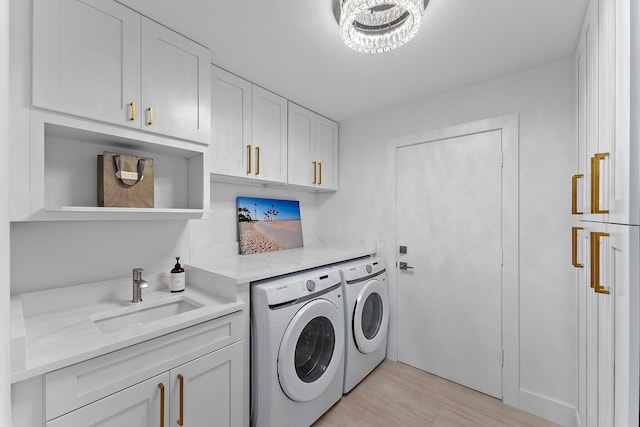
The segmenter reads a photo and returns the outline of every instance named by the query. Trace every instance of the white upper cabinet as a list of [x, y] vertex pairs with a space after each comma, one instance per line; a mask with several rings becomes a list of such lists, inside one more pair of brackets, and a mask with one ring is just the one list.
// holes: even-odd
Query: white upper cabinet
[[290, 102], [289, 111], [288, 174], [288, 183], [294, 185], [316, 190], [337, 190], [338, 128], [338, 124], [302, 107]]
[[207, 49], [119, 4], [110, 0], [33, 0], [33, 83], [32, 102], [34, 106], [105, 122], [130, 127], [197, 142], [208, 143], [210, 138], [210, 86], [209, 73], [210, 53]]
[[214, 180], [238, 180], [248, 182], [286, 183], [287, 175], [287, 100], [254, 84], [217, 67], [213, 66], [211, 85], [212, 97], [211, 119], [212, 125], [212, 138], [210, 148], [210, 170]]
[[143, 129], [166, 135], [207, 143], [210, 139], [210, 54], [209, 50], [150, 20], [142, 17], [142, 98], [144, 113], [142, 123]]
[[637, 149], [637, 138], [631, 138], [631, 51], [638, 46], [633, 47], [630, 35], [630, 5], [628, 0], [592, 0], [589, 6], [576, 55], [578, 162], [573, 181], [573, 214], [583, 213], [584, 220], [640, 225], [640, 175], [637, 158], [632, 156]]
[[141, 61], [140, 44], [140, 15], [133, 11], [110, 0], [95, 0], [88, 2], [73, 0], [33, 0], [33, 106], [131, 127], [140, 127], [140, 120], [131, 120], [134, 114], [131, 107], [140, 105], [140, 66]]
[[247, 170], [248, 153], [251, 148], [251, 83], [213, 65], [211, 74], [212, 78], [211, 112], [212, 140], [210, 147], [210, 155], [211, 171], [217, 174], [240, 177], [248, 175]]
[[249, 163], [248, 171], [258, 179], [274, 182], [285, 183], [287, 179], [287, 100], [254, 84], [252, 90], [252, 146], [254, 154], [253, 159], [253, 164]]

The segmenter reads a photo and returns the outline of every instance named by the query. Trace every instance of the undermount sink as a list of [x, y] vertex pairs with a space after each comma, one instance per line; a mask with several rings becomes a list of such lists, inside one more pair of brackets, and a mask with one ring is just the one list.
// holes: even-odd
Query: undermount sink
[[203, 305], [189, 299], [183, 298], [178, 300], [147, 306], [143, 302], [133, 307], [128, 307], [115, 314], [111, 312], [96, 316], [92, 318], [95, 325], [104, 333], [112, 332], [129, 328], [134, 326], [141, 325], [190, 311], [202, 307]]

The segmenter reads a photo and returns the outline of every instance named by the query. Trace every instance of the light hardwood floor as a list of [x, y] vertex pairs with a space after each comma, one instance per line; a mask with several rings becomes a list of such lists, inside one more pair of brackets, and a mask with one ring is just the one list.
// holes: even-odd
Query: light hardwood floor
[[406, 427], [416, 426], [425, 427], [499, 427], [528, 426], [532, 427], [555, 426], [558, 425], [504, 404], [499, 400], [401, 363], [385, 360], [381, 365], [347, 395], [346, 395], [312, 426], [315, 427], [387, 427], [391, 426]]

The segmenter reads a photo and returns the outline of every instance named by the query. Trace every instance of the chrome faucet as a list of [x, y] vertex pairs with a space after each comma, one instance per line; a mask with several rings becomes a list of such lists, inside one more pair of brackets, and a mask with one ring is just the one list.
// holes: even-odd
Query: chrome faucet
[[145, 271], [141, 268], [134, 268], [133, 271], [133, 290], [132, 288], [133, 294], [132, 303], [137, 303], [142, 302], [142, 289], [148, 287], [148, 283], [142, 278], [142, 272]]

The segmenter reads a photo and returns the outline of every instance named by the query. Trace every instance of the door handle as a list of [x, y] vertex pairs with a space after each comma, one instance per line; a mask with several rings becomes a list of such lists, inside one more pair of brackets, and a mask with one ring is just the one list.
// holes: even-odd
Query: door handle
[[177, 377], [179, 381], [179, 391], [180, 395], [179, 404], [179, 420], [178, 418], [177, 423], [180, 427], [184, 425], [184, 378], [182, 374], [178, 374]]
[[577, 268], [583, 268], [584, 264], [578, 263], [578, 235], [580, 230], [583, 230], [583, 227], [572, 227], [572, 265]]
[[255, 146], [256, 158], [256, 170], [255, 174], [256, 176], [260, 174], [260, 148], [258, 145], [256, 148]]
[[577, 214], [583, 214], [583, 212], [578, 210], [578, 180], [582, 178], [583, 178], [584, 174], [577, 174], [572, 176], [572, 214], [576, 215]]
[[596, 153], [591, 160], [591, 213], [598, 214], [608, 214], [609, 210], [604, 209], [600, 209], [600, 161], [603, 160], [609, 156], [609, 153]]
[[414, 269], [414, 267], [407, 264], [407, 262], [400, 262], [399, 265], [399, 269], [403, 270]]
[[591, 277], [592, 287], [596, 293], [607, 295], [611, 293], [600, 283], [600, 237], [608, 237], [610, 233], [600, 232], [590, 232], [591, 240]]
[[251, 161], [252, 163], [251, 154], [251, 145], [247, 145], [247, 172], [246, 170], [247, 175], [251, 174]]
[[163, 383], [158, 383], [158, 387], [160, 390], [160, 427], [164, 427], [165, 407], [165, 388]]
[[317, 184], [317, 162], [315, 161], [313, 161], [313, 171], [314, 169], [313, 176], [313, 180], [312, 184]]

